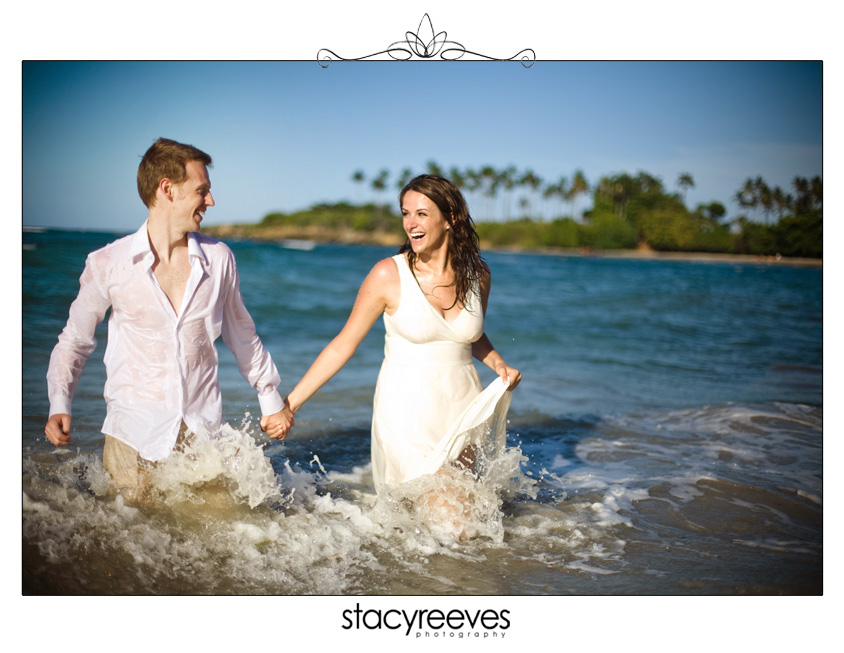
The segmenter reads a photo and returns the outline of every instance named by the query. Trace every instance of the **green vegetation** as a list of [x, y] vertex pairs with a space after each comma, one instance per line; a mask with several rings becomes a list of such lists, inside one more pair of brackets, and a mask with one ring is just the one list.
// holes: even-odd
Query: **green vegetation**
[[[476, 170], [444, 169], [430, 161], [427, 172], [448, 177], [465, 193], [481, 239], [486, 245], [527, 249], [566, 248], [605, 250], [643, 248], [666, 252], [693, 252], [822, 258], [822, 179], [794, 178], [792, 195], [777, 187], [770, 189], [760, 177], [748, 179], [732, 198], [741, 211], [752, 213], [752, 220], [745, 212], [727, 220], [727, 208], [719, 202], [700, 204], [691, 211], [685, 204], [686, 192], [695, 185], [691, 173], [679, 174], [675, 193], [667, 189], [659, 179], [647, 173], [607, 175], [590, 185], [581, 171], [576, 171], [570, 181], [564, 177], [547, 183], [529, 170], [520, 173], [513, 167], [498, 171], [489, 165]], [[308, 210], [291, 214], [271, 213], [261, 223], [250, 228], [254, 232], [275, 227], [321, 229], [334, 235], [344, 230], [400, 238], [404, 237], [396, 208], [382, 202], [390, 198], [389, 170], [382, 170], [368, 182], [381, 201], [356, 206], [346, 203], [316, 205]], [[397, 191], [415, 174], [406, 168], [394, 179]], [[592, 207], [578, 215], [578, 201], [592, 193]], [[368, 180], [360, 169], [351, 178], [362, 189]]]
[[349, 230], [365, 232], [380, 232], [393, 233], [400, 236], [403, 234], [400, 219], [385, 206], [370, 204], [355, 206], [344, 202], [334, 204], [318, 204], [307, 210], [290, 214], [272, 213], [265, 216], [257, 228], [278, 227], [316, 227], [333, 230]]

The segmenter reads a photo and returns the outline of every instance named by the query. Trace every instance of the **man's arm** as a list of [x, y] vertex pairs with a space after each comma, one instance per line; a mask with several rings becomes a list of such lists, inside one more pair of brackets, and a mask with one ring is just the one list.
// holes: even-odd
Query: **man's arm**
[[224, 306], [221, 332], [224, 341], [234, 355], [242, 375], [257, 392], [262, 414], [260, 425], [262, 430], [266, 432], [273, 426], [273, 438], [284, 439], [294, 424], [293, 414], [279, 394], [280, 376], [272, 359], [257, 334], [254, 322], [244, 304], [239, 286], [239, 279], [233, 254], [229, 253], [229, 262], [228, 286]]
[[72, 400], [82, 372], [89, 356], [95, 350], [97, 342], [94, 335], [96, 328], [103, 319], [110, 305], [109, 300], [96, 281], [93, 259], [89, 256], [80, 279], [80, 291], [70, 308], [68, 322], [60, 335], [51, 355], [47, 376], [48, 394], [50, 404], [49, 417], [45, 430], [48, 440], [56, 446], [70, 444], [71, 410]]

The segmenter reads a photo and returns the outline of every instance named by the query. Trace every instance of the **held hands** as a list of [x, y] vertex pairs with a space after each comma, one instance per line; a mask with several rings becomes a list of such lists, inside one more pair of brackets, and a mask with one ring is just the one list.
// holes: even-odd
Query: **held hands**
[[48, 421], [45, 428], [45, 434], [48, 440], [56, 446], [61, 446], [68, 445], [71, 441], [70, 434], [71, 422], [71, 418], [70, 414], [58, 413], [49, 417]]
[[260, 423], [261, 430], [265, 432], [270, 438], [282, 441], [286, 438], [295, 423], [292, 411], [285, 400], [285, 406], [283, 410], [272, 415], [262, 416]]

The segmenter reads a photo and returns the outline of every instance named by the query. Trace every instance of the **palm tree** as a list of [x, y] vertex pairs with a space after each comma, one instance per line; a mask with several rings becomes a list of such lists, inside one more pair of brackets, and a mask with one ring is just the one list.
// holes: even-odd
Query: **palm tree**
[[742, 187], [738, 190], [734, 196], [734, 200], [738, 203], [741, 208], [751, 208], [755, 210], [758, 206], [759, 202], [754, 181], [750, 178], [748, 178]]
[[358, 186], [358, 196], [357, 200], [359, 204], [361, 201], [360, 191], [362, 186], [365, 179], [364, 171], [358, 170], [353, 173], [352, 177], [352, 181]]
[[444, 176], [442, 169], [435, 161], [431, 160], [426, 163], [428, 174], [440, 176]]
[[792, 184], [796, 193], [796, 197], [794, 209], [796, 214], [803, 214], [810, 208], [810, 185], [807, 179], [800, 177], [795, 177]]
[[530, 218], [529, 211], [530, 203], [528, 197], [524, 196], [519, 199], [518, 204], [520, 209], [522, 209], [522, 218]]
[[463, 174], [457, 167], [454, 166], [449, 169], [449, 178], [456, 187], [462, 191], [466, 184], [466, 180]]
[[788, 209], [790, 205], [790, 196], [785, 193], [778, 185], [772, 191], [771, 197], [773, 204], [778, 216], [778, 220], [781, 220]]
[[414, 176], [412, 170], [409, 168], [404, 168], [400, 175], [397, 179], [396, 184], [397, 189], [401, 190]]
[[686, 197], [686, 191], [690, 188], [694, 188], [695, 186], [693, 178], [690, 173], [681, 173], [678, 178], [677, 184], [681, 191], [683, 202], [685, 205]]
[[[380, 201], [381, 194], [387, 189], [387, 180], [389, 176], [389, 171], [386, 169], [382, 169], [376, 178], [371, 179], [371, 186], [376, 192]], [[383, 207], [382, 206], [383, 202], [379, 202], [377, 209], [378, 213], [381, 213]]]
[[495, 170], [492, 166], [486, 165], [482, 167], [479, 173], [480, 187], [483, 194], [487, 199], [486, 206], [486, 219], [491, 219], [492, 215], [491, 207], [492, 203], [492, 199], [495, 195], [497, 191], [497, 185], [496, 181], [497, 177]]
[[565, 196], [571, 201], [572, 209], [572, 219], [577, 220], [575, 212], [575, 204], [578, 195], [587, 193], [589, 190], [589, 185], [581, 169], [575, 171], [572, 181], [572, 183]]
[[810, 192], [811, 192], [813, 208], [816, 207], [822, 209], [823, 205], [823, 183], [821, 177], [815, 175], [810, 182]]
[[635, 179], [625, 173], [611, 177], [602, 177], [599, 182], [598, 191], [613, 202], [615, 213], [618, 218], [623, 219], [627, 219], [626, 212], [627, 205], [637, 184]]
[[819, 177], [812, 177], [812, 179], [809, 183], [809, 195], [811, 199], [811, 203], [812, 209], [823, 209], [823, 180]]
[[823, 206], [823, 183], [821, 177], [816, 176], [810, 180], [800, 177], [795, 177], [793, 181], [793, 186], [796, 193], [796, 197], [794, 207], [795, 213], [802, 215], [814, 210], [822, 210]]
[[[543, 197], [549, 202], [555, 198], [558, 200], [559, 204], [556, 211], [556, 217], [562, 217], [562, 202], [566, 195], [567, 191], [566, 187], [568, 183], [566, 177], [561, 177], [556, 184], [547, 184], [543, 193]], [[549, 216], [553, 218], [554, 212], [554, 208], [549, 211]]]
[[462, 173], [464, 185], [466, 192], [471, 198], [467, 197], [468, 202], [471, 210], [473, 207], [477, 210], [476, 201], [476, 192], [480, 185], [480, 177], [477, 171], [472, 168], [466, 168]]
[[[574, 180], [570, 186], [567, 177], [561, 176], [556, 185], [556, 195], [559, 203], [558, 210], [558, 216], [563, 217], [563, 203], [568, 200], [571, 189], [574, 185]], [[583, 191], [584, 193], [586, 188], [584, 179], [581, 174], [581, 179]], [[574, 220], [575, 216], [571, 213], [570, 218]], [[574, 201], [572, 201], [572, 212], [574, 209]]]
[[760, 176], [754, 180], [754, 186], [759, 206], [760, 205], [765, 216], [765, 224], [768, 225], [769, 221], [769, 216], [774, 204], [771, 190]]
[[[528, 204], [527, 205], [529, 214], [531, 211], [532, 203], [530, 199], [531, 195], [535, 194], [537, 190], [542, 184], [542, 179], [535, 174], [532, 170], [528, 169], [518, 180], [518, 184], [527, 188], [529, 193], [527, 197]], [[536, 216], [528, 216], [532, 218]]]
[[509, 220], [510, 206], [510, 200], [512, 195], [512, 191], [516, 182], [516, 170], [515, 166], [511, 165], [497, 174], [496, 179], [496, 187], [501, 186], [504, 190], [504, 196], [503, 205], [504, 203], [503, 218], [505, 221]]

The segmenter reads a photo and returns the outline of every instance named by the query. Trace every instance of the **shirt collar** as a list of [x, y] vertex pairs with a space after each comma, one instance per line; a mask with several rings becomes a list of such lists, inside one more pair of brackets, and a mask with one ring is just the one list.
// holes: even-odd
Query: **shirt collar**
[[[148, 223], [148, 219], [132, 237], [130, 253], [133, 260], [137, 258], [153, 257], [147, 229]], [[189, 259], [198, 259], [202, 264], [207, 264], [207, 258], [203, 251], [200, 241], [196, 233], [188, 232], [188, 251]]]
[[207, 258], [201, 246], [200, 240], [196, 232], [188, 232], [188, 253], [190, 259], [197, 258], [202, 264], [207, 264]]
[[134, 261], [134, 259], [144, 256], [147, 254], [152, 255], [152, 253], [147, 230], [147, 225], [148, 221], [145, 221], [141, 227], [132, 237], [130, 254]]

